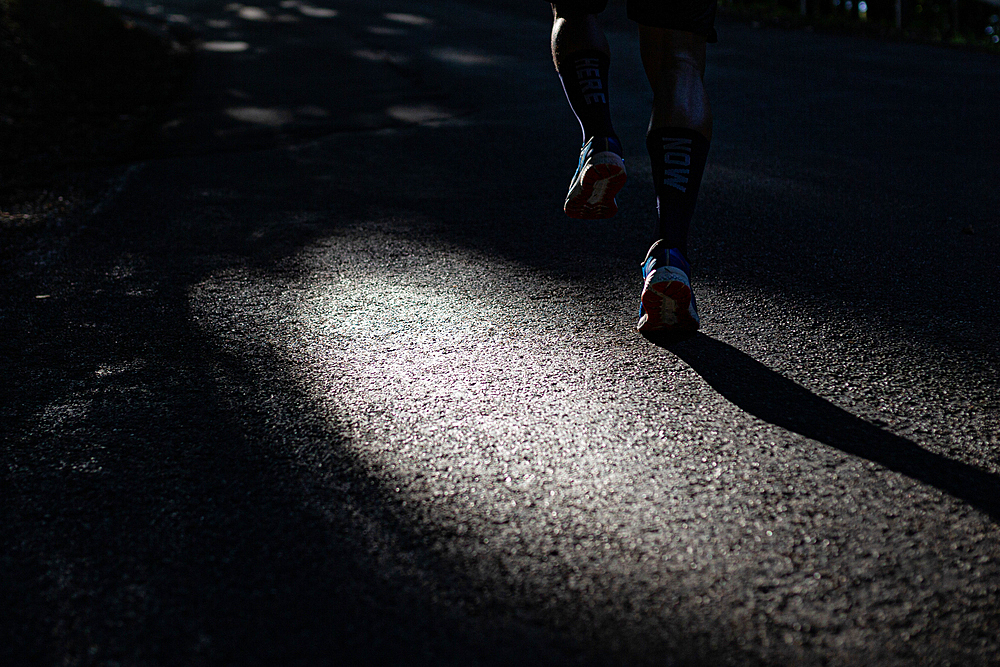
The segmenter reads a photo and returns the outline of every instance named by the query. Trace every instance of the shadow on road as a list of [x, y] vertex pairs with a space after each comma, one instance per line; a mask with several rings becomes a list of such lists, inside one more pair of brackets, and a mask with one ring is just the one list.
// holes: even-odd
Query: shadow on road
[[[565, 664], [566, 650], [539, 631], [488, 615], [489, 622], [469, 619], [448, 595], [482, 596], [473, 582], [428, 549], [429, 538], [413, 528], [391, 493], [346, 449], [344, 437], [287, 378], [292, 375], [266, 347], [243, 347], [236, 356], [219, 349], [215, 337], [200, 330], [189, 310], [186, 282], [201, 276], [197, 267], [168, 253], [157, 254], [136, 240], [117, 240], [81, 238], [69, 259], [74, 291], [60, 299], [22, 298], [1, 328], [21, 349], [3, 346], [0, 414], [11, 429], [0, 434], [0, 470], [5, 499], [0, 514], [0, 664]], [[119, 280], [122, 247], [137, 261], [134, 275]], [[436, 576], [447, 583], [431, 593], [423, 582]], [[11, 281], [33, 295], [26, 281]], [[129, 235], [111, 224], [118, 239]]]
[[883, 430], [818, 396], [726, 343], [700, 333], [684, 341], [660, 341], [656, 343], [673, 353], [685, 362], [721, 395], [746, 412], [760, 419], [853, 455], [864, 458], [923, 483], [928, 484], [987, 513], [994, 520], [1000, 519], [1000, 476], [929, 451], [906, 439]]
[[[398, 233], [449, 240], [554, 273], [582, 270], [613, 284], [617, 274], [596, 260], [610, 247], [642, 246], [645, 232], [627, 218], [583, 234], [557, 216], [565, 166], [555, 151], [541, 150], [528, 167], [511, 150], [508, 134], [472, 129], [336, 139], [348, 149], [359, 146], [345, 169], [344, 148], [251, 153], [231, 161], [210, 157], [177, 164], [161, 161], [124, 193], [121, 205], [87, 221], [89, 229], [66, 244], [65, 258], [40, 252], [6, 280], [0, 413], [8, 422], [0, 457], [8, 492], [0, 516], [0, 662], [49, 663], [330, 664], [567, 664], [566, 656], [586, 660], [585, 650], [544, 623], [519, 619], [517, 603], [492, 600], [456, 558], [434, 551], [436, 543], [453, 544], [458, 536], [427, 534], [380, 476], [346, 448], [347, 438], [294, 382], [288, 364], [268, 348], [229, 350], [219, 341], [230, 332], [204, 330], [190, 309], [189, 289], [209, 276], [248, 266], [268, 276], [318, 239], [368, 217], [371, 200], [442, 223]], [[753, 416], [924, 482], [999, 518], [1000, 478], [941, 456], [857, 418], [724, 343], [701, 335], [667, 347], [726, 398]], [[238, 134], [242, 139], [291, 135], [284, 111], [307, 133], [329, 122], [348, 84], [331, 89], [328, 109], [312, 97], [279, 105], [245, 84], [219, 86], [214, 100], [238, 122], [261, 126]], [[356, 79], [369, 77], [375, 66], [356, 58]], [[712, 649], [722, 665], [736, 648]], [[591, 632], [586, 620], [572, 620], [565, 627]], [[529, 184], [512, 199], [510, 183]], [[554, 265], [552, 247], [569, 260]], [[373, 108], [389, 107], [391, 90]], [[560, 610], [535, 604], [550, 617]]]

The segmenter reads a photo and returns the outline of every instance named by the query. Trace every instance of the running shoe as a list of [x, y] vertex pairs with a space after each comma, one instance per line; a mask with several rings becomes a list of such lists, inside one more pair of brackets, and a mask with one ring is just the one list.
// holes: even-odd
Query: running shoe
[[661, 333], [680, 333], [693, 332], [699, 328], [699, 321], [695, 300], [690, 284], [690, 265], [679, 250], [666, 248], [661, 240], [652, 245], [642, 265], [644, 284], [640, 300], [640, 317], [637, 328], [642, 334]]
[[626, 175], [620, 142], [614, 137], [594, 137], [585, 143], [581, 151], [577, 169], [571, 182], [564, 206], [564, 211], [569, 217], [579, 219], [604, 219], [613, 217], [617, 212], [616, 195], [626, 183]]

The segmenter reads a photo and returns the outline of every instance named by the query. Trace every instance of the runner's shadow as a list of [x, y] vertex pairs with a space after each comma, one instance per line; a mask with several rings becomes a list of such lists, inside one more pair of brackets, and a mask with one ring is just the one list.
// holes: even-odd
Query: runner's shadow
[[652, 341], [678, 356], [725, 398], [748, 413], [770, 423], [818, 441], [852, 455], [862, 457], [934, 487], [987, 513], [995, 520], [1000, 519], [1000, 476], [929, 451], [906, 439], [881, 429], [816, 395], [728, 344], [700, 333], [683, 341]]

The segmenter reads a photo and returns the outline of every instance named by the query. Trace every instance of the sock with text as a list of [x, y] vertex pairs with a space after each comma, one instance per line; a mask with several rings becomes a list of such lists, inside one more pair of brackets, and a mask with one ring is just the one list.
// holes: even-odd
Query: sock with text
[[611, 137], [618, 143], [618, 138], [613, 128], [610, 113], [608, 83], [608, 74], [610, 59], [606, 54], [596, 50], [585, 50], [572, 53], [560, 58], [557, 70], [568, 101], [581, 126], [584, 142], [595, 136]]
[[678, 248], [686, 257], [688, 233], [695, 209], [699, 190], [707, 159], [710, 143], [700, 132], [685, 128], [668, 127], [651, 130], [647, 136], [647, 149], [650, 157], [652, 174], [657, 200], [658, 222], [658, 238], [664, 239], [667, 248]]

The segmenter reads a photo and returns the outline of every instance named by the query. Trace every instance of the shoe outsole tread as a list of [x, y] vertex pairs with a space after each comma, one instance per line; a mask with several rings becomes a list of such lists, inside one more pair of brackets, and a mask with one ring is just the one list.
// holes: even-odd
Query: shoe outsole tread
[[692, 316], [691, 304], [693, 296], [690, 286], [679, 280], [666, 280], [646, 285], [641, 296], [643, 314], [636, 328], [642, 333], [655, 333], [696, 331], [699, 327], [699, 320]]
[[576, 219], [604, 219], [613, 217], [617, 213], [618, 209], [615, 197], [626, 183], [627, 175], [622, 165], [611, 162], [599, 162], [586, 166], [579, 184], [572, 188], [564, 206], [565, 213], [570, 217]]

